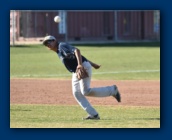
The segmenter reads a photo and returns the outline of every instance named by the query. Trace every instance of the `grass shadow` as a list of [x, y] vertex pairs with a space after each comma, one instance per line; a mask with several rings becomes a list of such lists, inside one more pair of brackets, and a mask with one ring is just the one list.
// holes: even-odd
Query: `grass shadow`
[[[87, 44], [88, 43], [82, 44], [78, 42], [78, 43], [75, 44], [75, 43], [70, 44], [74, 46], [78, 47], [76, 46], [83, 47], [160, 47], [160, 42], [138, 42], [122, 43], [102, 43], [98, 44], [97, 42], [97, 44], [93, 43], [95, 44], [91, 43]], [[35, 48], [44, 47], [43, 45], [35, 44], [32, 44], [28, 45], [16, 45], [14, 46], [10, 45], [10, 47], [23, 48], [32, 48], [30, 47]]]
[[28, 45], [13, 45], [15, 46], [10, 45], [10, 47], [15, 48], [36, 48], [45, 47], [43, 45], [39, 45], [32, 44]]
[[76, 44], [71, 44], [75, 46], [86, 47], [160, 47], [160, 42], [131, 42], [129, 43], [109, 43], [95, 44], [90, 44], [92, 43], [88, 44], [78, 44], [80, 43]]
[[[127, 118], [127, 120], [160, 120], [160, 118]], [[115, 118], [101, 118], [101, 120], [115, 120]]]
[[32, 110], [20, 109], [10, 109], [10, 111], [32, 111]]

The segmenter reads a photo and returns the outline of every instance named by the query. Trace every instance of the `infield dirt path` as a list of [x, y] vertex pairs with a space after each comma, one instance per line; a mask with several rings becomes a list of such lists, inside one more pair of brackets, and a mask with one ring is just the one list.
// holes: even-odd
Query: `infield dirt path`
[[[10, 103], [13, 104], [46, 104], [67, 105], [78, 105], [73, 96], [72, 93], [71, 81], [69, 80], [46, 79], [45, 79], [10, 79]], [[117, 101], [112, 97], [99, 98], [93, 97], [87, 97], [87, 98], [92, 104], [93, 105], [115, 105], [138, 106], [160, 106], [160, 81], [149, 80], [141, 81], [137, 81], [133, 80], [129, 81], [123, 81], [97, 80], [93, 80], [91, 83], [91, 87], [95, 87], [106, 86], [115, 84], [118, 86], [121, 93], [122, 98], [122, 102], [121, 103], [117, 103]]]

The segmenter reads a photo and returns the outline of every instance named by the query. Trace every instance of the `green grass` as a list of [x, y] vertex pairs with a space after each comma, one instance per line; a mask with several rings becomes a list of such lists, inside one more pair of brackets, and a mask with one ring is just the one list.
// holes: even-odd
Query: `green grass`
[[82, 117], [86, 116], [85, 112], [78, 106], [69, 106], [47, 105], [16, 105], [12, 104], [14, 105], [10, 105], [10, 128], [160, 128], [160, 108], [158, 107], [136, 107], [114, 106], [95, 106], [95, 107], [100, 114], [101, 119], [99, 120], [82, 120]]
[[[102, 65], [100, 69], [98, 70], [93, 69], [93, 79], [107, 79], [114, 80], [112, 79], [121, 80], [131, 80], [136, 79], [141, 80], [145, 79], [146, 80], [160, 80], [160, 46], [144, 46], [140, 44], [140, 46], [133, 46], [135, 47], [127, 46], [111, 46], [113, 45], [107, 46], [81, 46], [77, 46], [81, 51], [81, 53], [89, 59], [94, 62]], [[10, 47], [10, 78], [21, 78], [25, 77], [34, 78], [32, 77], [41, 78], [55, 78], [70, 79], [71, 75], [66, 69], [60, 61], [56, 53], [49, 50], [43, 46], [37, 45], [25, 45], [23, 46]], [[146, 70], [158, 70], [156, 71], [148, 71]]]
[[[100, 113], [101, 120], [95, 121], [96, 120], [83, 121], [82, 118], [87, 115], [79, 106], [75, 106], [45, 105], [22, 105], [10, 104], [10, 127], [13, 128], [160, 128], [160, 107], [148, 107], [114, 106], [95, 106], [96, 110]], [[122, 80], [160, 80], [160, 49], [159, 44], [146, 44], [134, 44], [132, 48], [132, 44], [105, 45], [85, 46], [77, 46], [81, 51], [81, 53], [89, 59], [94, 62], [102, 65], [100, 69], [98, 70], [93, 69], [93, 79]], [[52, 78], [71, 79], [71, 75], [65, 68], [58, 58], [57, 54], [40, 45], [24, 45], [22, 46], [10, 47], [10, 78]], [[153, 70], [152, 72], [149, 70]]]

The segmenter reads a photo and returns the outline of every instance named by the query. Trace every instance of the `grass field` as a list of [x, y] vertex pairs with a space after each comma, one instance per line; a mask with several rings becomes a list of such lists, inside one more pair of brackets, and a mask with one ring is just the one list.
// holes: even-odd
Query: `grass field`
[[68, 128], [160, 128], [160, 114], [159, 107], [132, 107], [120, 106], [116, 107], [112, 106], [95, 106], [95, 107], [100, 113], [101, 119], [99, 120], [94, 120], [84, 121], [83, 122], [82, 117], [86, 116], [86, 113], [78, 106], [69, 106], [49, 105], [11, 105], [10, 109], [11, 115], [10, 120], [11, 122], [10, 127], [13, 128]]
[[[101, 120], [97, 121], [82, 121], [82, 117], [86, 116], [86, 114], [79, 106], [45, 105], [35, 105], [27, 104], [29, 105], [19, 104], [10, 104], [10, 127], [13, 128], [160, 128], [160, 107], [156, 107], [116, 106], [96, 106], [97, 111], [100, 112]], [[160, 80], [160, 46], [158, 45], [156, 46], [139, 44], [133, 46], [129, 45], [125, 46], [114, 46], [110, 45], [104, 46], [77, 46], [81, 51], [81, 53], [89, 59], [94, 62], [102, 65], [99, 70], [93, 70], [93, 79], [116, 80]], [[48, 78], [67, 79], [71, 79], [71, 75], [65, 68], [58, 58], [57, 54], [40, 45], [20, 45], [22, 46], [10, 47], [10, 78]]]
[[[92, 61], [101, 65], [101, 68], [98, 70], [93, 69], [93, 79], [106, 79], [127, 80], [142, 79], [149, 80], [158, 80], [160, 77], [160, 47], [151, 47], [137, 46], [133, 47], [105, 46], [97, 47], [99, 46], [88, 46], [90, 47], [84, 46], [77, 46], [81, 51], [82, 54]], [[35, 45], [28, 45], [26, 46], [10, 47], [10, 78], [26, 78], [24, 77], [31, 78], [35, 77], [38, 78], [59, 78], [66, 79], [66, 78], [70, 79], [71, 75], [66, 69], [60, 61], [56, 53], [49, 50], [43, 46]]]

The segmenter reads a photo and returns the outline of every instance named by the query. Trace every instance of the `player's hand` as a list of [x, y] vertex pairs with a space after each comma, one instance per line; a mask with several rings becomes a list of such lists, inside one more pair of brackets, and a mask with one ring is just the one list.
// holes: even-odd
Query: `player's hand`
[[88, 77], [88, 74], [86, 70], [82, 65], [78, 65], [76, 70], [76, 74], [79, 81], [80, 80]]

